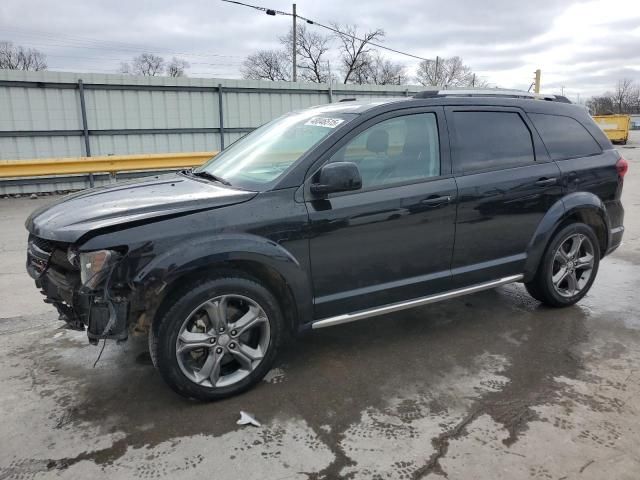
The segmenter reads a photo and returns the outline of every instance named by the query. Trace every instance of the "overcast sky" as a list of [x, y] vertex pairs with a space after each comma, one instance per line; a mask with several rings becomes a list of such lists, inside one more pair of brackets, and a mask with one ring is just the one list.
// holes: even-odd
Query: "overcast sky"
[[[357, 24], [361, 30], [380, 28], [386, 31], [385, 45], [427, 58], [458, 55], [480, 76], [495, 86], [528, 89], [536, 68], [542, 68], [543, 92], [560, 93], [561, 89], [574, 100], [612, 89], [619, 78], [632, 78], [640, 83], [640, 0], [579, 1], [551, 0], [522, 1], [506, 0], [365, 0], [297, 0], [298, 13], [323, 23], [339, 22]], [[0, 4], [0, 39], [37, 48], [47, 53], [50, 70], [117, 72], [120, 63], [143, 51], [150, 51], [169, 58], [175, 54], [191, 62], [190, 76], [238, 78], [240, 64], [246, 55], [258, 49], [278, 47], [278, 38], [290, 27], [291, 17], [281, 16], [273, 17], [254, 10], [214, 0], [120, 0], [100, 1], [60, 0], [56, 1], [2, 0]], [[247, 2], [281, 10], [291, 10], [291, 3], [279, 0]], [[404, 62], [409, 72], [415, 71], [416, 59], [384, 53], [395, 60]], [[335, 59], [331, 68], [339, 67]]]

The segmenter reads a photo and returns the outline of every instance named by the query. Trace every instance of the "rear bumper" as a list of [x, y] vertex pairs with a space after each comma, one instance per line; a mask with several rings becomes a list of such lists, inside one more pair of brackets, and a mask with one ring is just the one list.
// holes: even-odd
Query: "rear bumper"
[[624, 232], [624, 226], [620, 226], [611, 229], [609, 236], [608, 248], [605, 255], [608, 255], [617, 249], [621, 245]]

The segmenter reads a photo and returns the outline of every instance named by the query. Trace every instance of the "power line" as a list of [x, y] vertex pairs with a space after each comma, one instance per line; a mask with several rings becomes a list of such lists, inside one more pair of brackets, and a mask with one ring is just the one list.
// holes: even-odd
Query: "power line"
[[167, 54], [187, 56], [210, 57], [236, 58], [241, 59], [242, 57], [235, 55], [226, 55], [207, 52], [187, 53], [189, 52], [179, 52], [156, 47], [115, 41], [108, 41], [96, 39], [88, 37], [74, 36], [66, 34], [59, 34], [52, 32], [33, 30], [26, 30], [14, 27], [2, 26], [2, 32], [9, 32], [13, 35], [40, 38], [45, 46], [59, 46], [71, 48], [103, 49], [110, 49], [120, 51], [133, 51], [137, 52], [144, 51], [150, 53]]
[[[57, 42], [61, 41], [74, 44], [73, 43], [88, 47], [99, 47], [123, 50], [130, 50], [135, 49], [135, 51], [144, 50], [160, 50], [156, 47], [152, 47], [144, 45], [113, 41], [100, 40], [87, 37], [74, 36], [66, 34], [60, 34], [49, 32], [33, 30], [29, 31], [13, 27], [3, 27], [3, 30], [13, 31], [14, 34], [39, 37], [45, 38], [49, 41], [53, 40]], [[173, 52], [170, 50], [160, 49], [164, 52], [180, 55], [210, 56], [236, 58], [243, 58], [238, 56], [216, 54], [212, 53], [197, 53]]]
[[[340, 35], [345, 36], [370, 45], [377, 48], [393, 52], [402, 55], [425, 61], [434, 61], [434, 60], [398, 50], [379, 44], [371, 42], [335, 28], [296, 14], [297, 17], [305, 21], [309, 24], [315, 25], [331, 31]], [[248, 7], [257, 10], [262, 11], [271, 16], [280, 15], [293, 16], [293, 14], [291, 13], [244, 3], [236, 0], [221, 0], [221, 1]]]
[[[68, 55], [50, 54], [46, 53], [45, 56], [55, 58], [70, 58], [77, 59], [100, 60], [107, 60], [125, 62], [131, 61], [131, 59], [129, 58], [101, 57], [97, 57], [78, 55]], [[220, 66], [239, 66], [243, 64], [241, 62], [235, 63], [220, 63], [198, 62], [187, 62], [191, 65]]]
[[[59, 48], [57, 47], [80, 49], [92, 49], [103, 50], [109, 47], [102, 47], [86, 46], [72, 45], [63, 43], [29, 42], [20, 42], [21, 46], [41, 48]], [[149, 53], [159, 55], [163, 55], [167, 54], [174, 55], [178, 55], [181, 57], [192, 57], [205, 58], [209, 55], [203, 55], [184, 53], [175, 53], [159, 50], [143, 50], [139, 49], [137, 50], [124, 50], [125, 51], [135, 53]], [[189, 63], [194, 63], [216, 65], [220, 65], [218, 64], [201, 62], [194, 62], [189, 59]], [[226, 63], [223, 65], [236, 65], [240, 66], [242, 62], [237, 60], [236, 63]], [[84, 58], [80, 55], [67, 55], [71, 58]], [[44, 52], [48, 56], [57, 56], [55, 55]], [[243, 58], [241, 57], [232, 57], [235, 58]], [[127, 60], [131, 60], [130, 56]], [[122, 50], [115, 50], [118, 51], [124, 51]]]

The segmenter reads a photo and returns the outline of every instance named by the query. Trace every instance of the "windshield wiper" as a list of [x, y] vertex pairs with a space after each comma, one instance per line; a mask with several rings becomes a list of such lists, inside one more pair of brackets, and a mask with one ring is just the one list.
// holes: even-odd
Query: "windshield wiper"
[[231, 186], [230, 182], [223, 178], [215, 175], [209, 172], [204, 170], [200, 171], [196, 171], [193, 169], [187, 171], [188, 174], [202, 178], [206, 178], [223, 184], [227, 186]]

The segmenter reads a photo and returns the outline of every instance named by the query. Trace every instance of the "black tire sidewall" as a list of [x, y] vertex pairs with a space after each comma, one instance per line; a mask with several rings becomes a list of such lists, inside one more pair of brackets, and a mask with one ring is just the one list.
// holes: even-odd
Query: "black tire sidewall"
[[[158, 368], [164, 380], [178, 393], [185, 396], [207, 401], [229, 397], [246, 390], [261, 380], [271, 367], [275, 358], [282, 336], [283, 325], [282, 316], [278, 303], [271, 292], [251, 278], [237, 275], [212, 279], [197, 283], [191, 288], [187, 288], [162, 315], [157, 337], [157, 358]], [[267, 315], [270, 325], [270, 342], [263, 359], [256, 369], [238, 383], [225, 387], [214, 388], [198, 385], [185, 376], [178, 363], [175, 352], [177, 335], [185, 319], [200, 305], [210, 299], [223, 294], [233, 294], [245, 296], [257, 302]]]
[[[542, 294], [547, 300], [545, 303], [549, 303], [555, 306], [566, 306], [573, 305], [584, 297], [590, 289], [598, 273], [600, 257], [600, 250], [598, 241], [594, 232], [588, 225], [581, 223], [573, 223], [564, 227], [556, 234], [545, 252], [539, 274], [540, 276], [538, 284]], [[577, 233], [583, 234], [589, 239], [593, 246], [594, 254], [594, 263], [590, 278], [586, 286], [577, 294], [571, 297], [564, 297], [557, 292], [554, 287], [552, 281], [552, 272], [554, 255], [559, 245], [566, 241], [567, 237]]]

